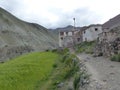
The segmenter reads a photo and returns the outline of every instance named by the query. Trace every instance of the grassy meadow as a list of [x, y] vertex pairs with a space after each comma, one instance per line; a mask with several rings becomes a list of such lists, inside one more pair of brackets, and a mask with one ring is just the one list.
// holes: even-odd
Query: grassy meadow
[[[69, 81], [70, 78], [76, 78], [76, 75], [79, 70], [80, 70], [79, 63], [79, 59], [75, 56], [77, 55], [70, 54], [69, 50], [67, 49], [65, 49], [61, 51], [54, 51], [36, 52], [20, 56], [16, 58], [11, 60], [4, 63], [0, 63], [0, 90], [59, 90], [58, 85], [59, 87], [59, 84], [64, 82]], [[64, 84], [65, 87], [62, 88], [66, 88], [62, 90], [67, 90], [70, 88], [65, 86], [68, 84]], [[79, 84], [75, 82], [75, 87]], [[79, 75], [80, 77], [82, 76], [80, 75]], [[78, 81], [79, 77], [77, 80]]]
[[32, 53], [21, 56], [7, 62], [3, 63], [0, 64], [0, 90], [41, 90], [40, 88], [46, 83], [48, 79], [52, 72], [54, 63], [55, 63], [58, 58], [58, 54], [50, 52], [38, 52], [36, 53]]

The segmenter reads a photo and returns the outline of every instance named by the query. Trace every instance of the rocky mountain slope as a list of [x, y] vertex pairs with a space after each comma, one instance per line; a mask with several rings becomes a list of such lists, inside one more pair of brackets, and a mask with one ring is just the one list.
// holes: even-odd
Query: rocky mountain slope
[[55, 34], [50, 31], [49, 31], [45, 28], [44, 27], [37, 24], [25, 22], [21, 20], [20, 20], [11, 14], [1, 8], [0, 9], [0, 53], [1, 51], [0, 56], [0, 60], [4, 60], [26, 52], [35, 51], [42, 51], [42, 50], [54, 48], [58, 46], [58, 44], [57, 42], [58, 40]]
[[112, 18], [106, 22], [102, 25], [103, 29], [105, 28], [109, 29], [120, 25], [120, 14]]
[[[62, 27], [54, 29], [50, 29], [50, 30], [57, 31], [69, 31], [70, 29], [70, 31], [74, 29], [74, 28], [72, 25], [69, 25], [65, 27]], [[80, 27], [75, 27], [76, 28], [75, 29], [80, 30], [82, 28]]]

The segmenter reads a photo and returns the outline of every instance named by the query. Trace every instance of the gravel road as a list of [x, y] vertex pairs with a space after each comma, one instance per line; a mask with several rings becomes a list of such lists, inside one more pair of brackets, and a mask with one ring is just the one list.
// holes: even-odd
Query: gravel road
[[120, 90], [120, 62], [115, 62], [111, 61], [107, 58], [103, 57], [92, 57], [92, 55], [86, 54], [79, 54], [77, 55], [78, 57], [85, 65], [89, 74], [91, 75], [90, 78], [90, 84], [87, 89], [88, 90]]

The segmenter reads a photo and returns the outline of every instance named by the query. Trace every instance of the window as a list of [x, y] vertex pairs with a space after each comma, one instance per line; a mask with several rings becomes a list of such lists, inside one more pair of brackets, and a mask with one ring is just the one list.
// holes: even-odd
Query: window
[[107, 36], [107, 32], [103, 32], [105, 33], [105, 36]]
[[98, 31], [98, 28], [95, 28], [95, 31]]
[[61, 40], [63, 40], [63, 37], [61, 37]]
[[78, 43], [80, 40], [80, 38], [77, 38]]
[[84, 35], [86, 33], [85, 29], [84, 31]]
[[68, 35], [68, 32], [66, 32], [66, 35]]
[[72, 31], [72, 35], [74, 35], [74, 31]]
[[64, 32], [60, 32], [60, 35], [64, 35]]

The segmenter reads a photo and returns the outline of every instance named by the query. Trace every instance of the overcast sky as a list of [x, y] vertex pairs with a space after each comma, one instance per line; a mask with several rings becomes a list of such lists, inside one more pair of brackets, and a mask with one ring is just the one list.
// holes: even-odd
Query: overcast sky
[[47, 28], [52, 28], [63, 27], [69, 25], [73, 25], [73, 19], [75, 16], [76, 20], [76, 26], [82, 26], [92, 24], [103, 23], [109, 19], [119, 14], [120, 14], [120, 0], [0, 0], [0, 7], [4, 8], [5, 9], [13, 14], [19, 18], [26, 21], [30, 22], [37, 23], [46, 27]]

